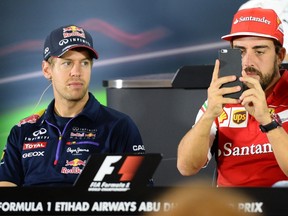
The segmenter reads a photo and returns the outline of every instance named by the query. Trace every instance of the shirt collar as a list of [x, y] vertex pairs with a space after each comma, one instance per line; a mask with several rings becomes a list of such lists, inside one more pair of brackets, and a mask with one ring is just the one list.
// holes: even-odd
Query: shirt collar
[[276, 84], [273, 89], [272, 93], [268, 96], [267, 101], [268, 104], [270, 104], [282, 98], [282, 97], [286, 97], [287, 94], [284, 93], [287, 91], [288, 81], [288, 70], [283, 69], [281, 70], [280, 71], [281, 77]]
[[[99, 101], [95, 98], [93, 94], [89, 92], [89, 98], [83, 110], [77, 116], [83, 115], [92, 120], [95, 121], [99, 112], [100, 106], [100, 105]], [[48, 106], [46, 110], [44, 115], [44, 119], [46, 119], [50, 121], [54, 121], [54, 109], [55, 99], [53, 99]]]

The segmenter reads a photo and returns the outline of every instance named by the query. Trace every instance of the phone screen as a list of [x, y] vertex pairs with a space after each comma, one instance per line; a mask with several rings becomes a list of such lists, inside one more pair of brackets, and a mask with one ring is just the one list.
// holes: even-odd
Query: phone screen
[[228, 48], [226, 49], [220, 49], [219, 52], [220, 68], [219, 73], [219, 77], [234, 75], [238, 76], [237, 77], [235, 81], [223, 84], [221, 87], [227, 87], [240, 86], [241, 90], [238, 92], [233, 93], [224, 95], [222, 96], [226, 97], [238, 99], [242, 93], [243, 91], [243, 83], [239, 81], [239, 77], [243, 75], [241, 75], [242, 69], [242, 63], [241, 50], [239, 49]]

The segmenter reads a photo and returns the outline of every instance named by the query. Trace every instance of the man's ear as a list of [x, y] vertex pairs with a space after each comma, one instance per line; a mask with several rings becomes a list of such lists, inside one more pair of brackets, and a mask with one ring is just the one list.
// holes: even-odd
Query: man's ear
[[286, 54], [286, 49], [283, 47], [282, 47], [279, 52], [278, 55], [280, 62], [281, 60], [280, 65], [285, 58]]
[[282, 62], [286, 62], [284, 63], [288, 62], [288, 55], [287, 50], [283, 47], [281, 52], [282, 52], [283, 57]]
[[42, 71], [45, 78], [49, 80], [52, 80], [51, 70], [50, 69], [51, 65], [46, 61], [42, 61]]

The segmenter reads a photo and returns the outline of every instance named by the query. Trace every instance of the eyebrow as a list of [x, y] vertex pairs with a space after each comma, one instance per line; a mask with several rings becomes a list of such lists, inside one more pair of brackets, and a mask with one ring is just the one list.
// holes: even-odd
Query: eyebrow
[[[255, 46], [251, 49], [258, 49], [269, 48], [269, 46], [267, 45], [258, 45], [256, 46]], [[234, 48], [245, 49], [246, 49], [246, 48], [242, 46], [238, 46], [237, 45], [233, 46]]]
[[[59, 57], [59, 59], [66, 60], [74, 61], [75, 60], [69, 57]], [[88, 57], [84, 57], [86, 58], [79, 59], [79, 61], [85, 61], [86, 60], [91, 61], [92, 59]]]

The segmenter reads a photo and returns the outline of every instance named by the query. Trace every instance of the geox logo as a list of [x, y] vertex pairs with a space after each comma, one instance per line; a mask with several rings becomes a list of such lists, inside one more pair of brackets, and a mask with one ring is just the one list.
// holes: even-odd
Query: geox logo
[[242, 123], [246, 120], [247, 116], [246, 115], [246, 111], [242, 110], [237, 110], [233, 111], [232, 117], [232, 121], [237, 124], [241, 124]]

